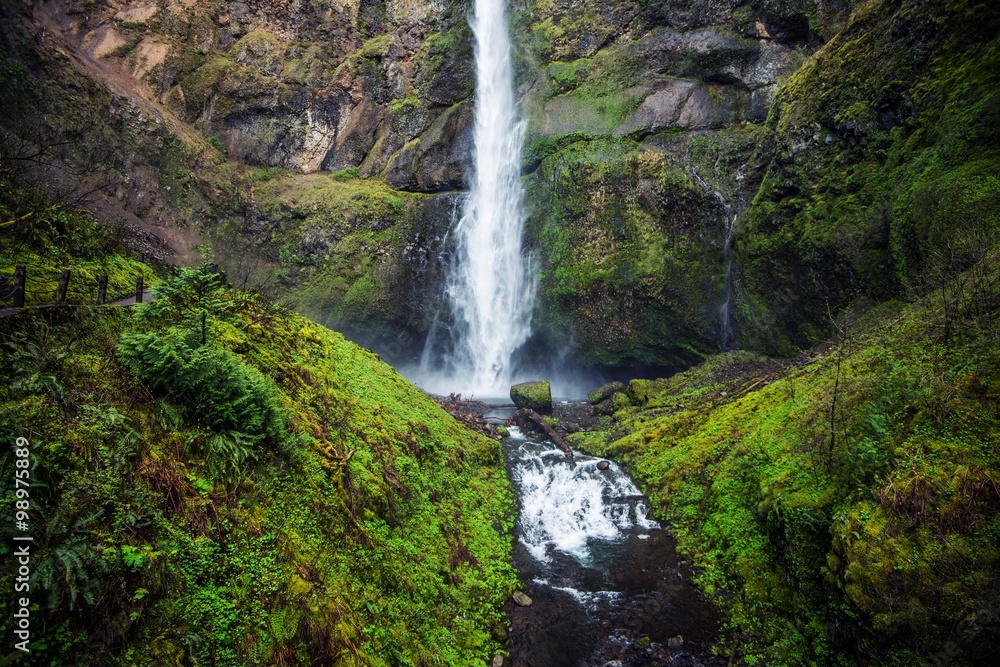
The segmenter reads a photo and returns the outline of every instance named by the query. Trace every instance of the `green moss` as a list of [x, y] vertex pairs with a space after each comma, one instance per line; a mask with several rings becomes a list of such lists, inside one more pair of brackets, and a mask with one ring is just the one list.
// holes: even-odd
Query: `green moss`
[[[870, 665], [929, 664], [946, 644], [956, 664], [978, 664], [996, 643], [996, 628], [981, 612], [996, 607], [1000, 538], [996, 529], [1000, 507], [994, 488], [1000, 472], [997, 447], [998, 350], [992, 322], [997, 309], [955, 312], [953, 288], [906, 307], [884, 308], [856, 321], [842, 342], [795, 361], [770, 361], [746, 352], [725, 354], [664, 381], [633, 381], [628, 389], [638, 407], [620, 409], [606, 432], [569, 436], [573, 446], [625, 462], [651, 498], [654, 512], [672, 525], [681, 549], [697, 566], [696, 582], [728, 610], [734, 632], [744, 633], [739, 650], [745, 660], [784, 665], [855, 663], [861, 655]], [[986, 302], [997, 296], [998, 264], [993, 261], [971, 271], [985, 271]]]
[[[596, 140], [569, 144], [545, 158], [528, 182], [529, 219], [526, 233], [540, 253], [540, 308], [535, 321], [536, 330], [558, 332], [564, 338], [571, 331], [586, 362], [613, 365], [639, 361], [677, 368], [694, 362], [716, 346], [718, 319], [701, 304], [721, 302], [724, 233], [723, 214], [717, 198], [692, 179], [672, 152], [643, 147], [629, 141]], [[692, 152], [712, 165], [734, 159], [741, 149], [708, 141], [698, 144]], [[738, 135], [732, 144], [745, 147], [753, 135]]]
[[542, 414], [550, 414], [552, 410], [552, 401], [550, 383], [545, 380], [517, 384], [510, 388], [510, 398], [518, 408], [527, 408]]
[[[182, 661], [231, 665], [343, 661], [347, 664], [482, 664], [498, 648], [488, 629], [503, 618], [499, 606], [516, 584], [509, 564], [513, 501], [497, 443], [464, 428], [373, 354], [259, 296], [218, 287], [210, 274], [190, 272], [166, 282], [156, 301], [141, 307], [49, 316], [49, 310], [0, 321], [16, 344], [0, 348], [0, 366], [5, 376], [24, 379], [0, 387], [3, 437], [26, 435], [32, 442], [34, 477], [52, 483], [32, 496], [39, 581], [33, 589], [33, 660], [153, 666]], [[139, 378], [113, 354], [118, 341], [163, 337], [165, 321], [192, 347], [191, 358], [213, 359], [235, 375], [218, 389], [233, 392], [245, 385], [264, 386], [283, 417], [284, 436], [264, 440], [234, 440], [212, 411], [249, 405], [193, 390], [187, 373], [143, 364]], [[13, 512], [13, 489], [3, 494], [2, 508]], [[7, 456], [1, 469], [13, 476], [13, 459]], [[219, 475], [226, 460], [237, 465]]]
[[421, 102], [417, 97], [411, 94], [404, 98], [393, 101], [390, 105], [390, 110], [394, 113], [402, 113], [420, 106]]
[[784, 354], [810, 344], [830, 333], [830, 315], [859, 297], [884, 299], [909, 291], [922, 292], [970, 261], [970, 248], [988, 248], [1000, 229], [996, 215], [997, 189], [992, 170], [1000, 150], [997, 143], [1000, 54], [995, 13], [976, 12], [970, 4], [939, 1], [926, 4], [871, 2], [860, 7], [847, 27], [782, 86], [768, 122], [771, 129], [760, 156], [771, 165], [737, 233], [737, 256], [744, 287], [738, 328], [743, 344]]

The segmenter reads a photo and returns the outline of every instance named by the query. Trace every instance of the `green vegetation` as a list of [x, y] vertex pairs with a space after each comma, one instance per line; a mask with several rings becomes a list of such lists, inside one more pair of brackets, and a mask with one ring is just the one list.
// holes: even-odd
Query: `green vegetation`
[[928, 3], [869, 2], [859, 9], [846, 28], [798, 71], [780, 91], [768, 122], [769, 131], [757, 158], [767, 166], [765, 177], [738, 231], [737, 256], [744, 289], [737, 328], [744, 346], [786, 355], [831, 333], [828, 317], [859, 297], [885, 299], [908, 291], [918, 293], [939, 287], [943, 277], [970, 265], [996, 242], [1000, 227], [1000, 185], [994, 169], [1000, 156], [1000, 50], [998, 14], [974, 3], [938, 0]]
[[515, 385], [510, 388], [510, 398], [518, 408], [527, 408], [542, 414], [549, 414], [552, 410], [552, 400], [550, 384], [546, 379], [541, 381], [526, 382]]
[[527, 184], [528, 219], [527, 234], [540, 259], [539, 309], [534, 328], [565, 341], [570, 330], [584, 362], [613, 366], [639, 362], [680, 370], [699, 360], [718, 346], [718, 314], [701, 304], [721, 303], [726, 208], [704, 183], [723, 188], [730, 185], [735, 167], [752, 146], [753, 132], [735, 131], [686, 140], [684, 144], [669, 135], [659, 136], [656, 144], [638, 144], [632, 141], [604, 139], [574, 142], [546, 156]]
[[745, 664], [798, 665], [879, 665], [988, 664], [1000, 638], [1000, 363], [1000, 251], [997, 247], [968, 273], [952, 276], [945, 289], [912, 304], [885, 304], [862, 314], [845, 315], [838, 323], [839, 339], [792, 360], [770, 360], [748, 352], [727, 353], [668, 380], [631, 382], [628, 405], [621, 405], [599, 433], [570, 435], [572, 445], [626, 462], [652, 501], [654, 512], [670, 523], [682, 550], [698, 567], [697, 583], [729, 613], [731, 633], [724, 638]]
[[[153, 302], [130, 308], [29, 311], [0, 321], [6, 343], [0, 350], [0, 374], [13, 380], [0, 387], [0, 432], [7, 443], [22, 435], [31, 441], [33, 568], [38, 573], [32, 591], [32, 651], [20, 664], [225, 665], [315, 663], [353, 665], [479, 665], [499, 646], [490, 629], [502, 618], [498, 607], [515, 584], [509, 561], [512, 499], [498, 444], [463, 427], [371, 353], [253, 293], [234, 291], [213, 271], [185, 269], [159, 282]], [[0, 474], [12, 481], [14, 457], [9, 449], [0, 454]], [[12, 484], [5, 484], [0, 509], [10, 514], [16, 499]], [[4, 569], [0, 584], [12, 588], [14, 572]], [[10, 618], [0, 630], [11, 635]]]
[[13, 277], [16, 265], [25, 265], [27, 274], [25, 306], [53, 304], [59, 277], [63, 270], [71, 270], [66, 303], [96, 304], [98, 277], [108, 276], [107, 297], [108, 301], [134, 294], [136, 277], [142, 274], [148, 286], [155, 278], [153, 271], [129, 253], [120, 251], [112, 231], [94, 225], [91, 212], [73, 208], [52, 199], [42, 189], [19, 186], [8, 171], [0, 171], [0, 247], [4, 248], [0, 256], [0, 305], [9, 306], [12, 302]]

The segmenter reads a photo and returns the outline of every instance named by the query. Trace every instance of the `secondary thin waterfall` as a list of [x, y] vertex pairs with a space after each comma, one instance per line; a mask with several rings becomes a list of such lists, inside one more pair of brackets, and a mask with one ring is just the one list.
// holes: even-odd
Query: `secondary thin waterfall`
[[504, 10], [505, 0], [476, 0], [471, 25], [474, 36], [477, 84], [474, 133], [474, 169], [470, 176], [470, 190], [454, 232], [455, 253], [446, 288], [454, 320], [451, 332], [451, 348], [436, 355], [433, 331], [421, 362], [422, 385], [432, 390], [455, 391], [484, 397], [505, 395], [512, 378], [511, 355], [529, 336], [535, 289], [528, 258], [522, 250], [523, 212], [519, 173], [525, 126], [518, 117], [514, 98], [510, 40]]

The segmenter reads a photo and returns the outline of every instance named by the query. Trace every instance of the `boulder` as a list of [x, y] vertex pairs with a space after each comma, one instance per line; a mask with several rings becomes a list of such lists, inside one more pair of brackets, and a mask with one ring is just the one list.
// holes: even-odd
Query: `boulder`
[[626, 392], [626, 387], [623, 383], [615, 381], [608, 383], [589, 392], [588, 399], [591, 405], [595, 405], [611, 397], [616, 393], [622, 392]]
[[594, 413], [600, 415], [609, 416], [619, 411], [632, 405], [627, 395], [621, 392], [615, 392], [609, 397], [593, 406]]
[[553, 408], [549, 381], [544, 380], [521, 383], [514, 385], [510, 388], [510, 398], [518, 409], [526, 408], [542, 414], [551, 414]]
[[514, 602], [519, 606], [526, 607], [532, 605], [532, 599], [524, 593], [520, 591], [515, 591], [512, 596]]

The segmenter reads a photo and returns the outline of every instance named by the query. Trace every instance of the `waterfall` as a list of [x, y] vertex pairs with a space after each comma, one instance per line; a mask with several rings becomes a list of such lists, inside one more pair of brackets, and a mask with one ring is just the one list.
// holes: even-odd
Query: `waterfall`
[[733, 288], [732, 279], [733, 258], [732, 253], [732, 237], [736, 214], [731, 211], [732, 206], [719, 195], [723, 202], [725, 209], [724, 222], [725, 226], [724, 259], [725, 268], [723, 285], [724, 289], [724, 299], [720, 309], [720, 329], [721, 333], [720, 344], [720, 350], [724, 352], [732, 349], [736, 343], [731, 319], [730, 308]]
[[475, 39], [476, 83], [473, 170], [470, 176], [470, 189], [461, 214], [451, 233], [455, 250], [446, 287], [453, 320], [446, 334], [451, 338], [442, 345], [439, 332], [431, 330], [416, 381], [425, 388], [440, 393], [458, 391], [467, 396], [494, 397], [505, 395], [512, 378], [511, 355], [529, 336], [535, 289], [529, 259], [522, 250], [523, 211], [520, 166], [525, 124], [518, 118], [514, 96], [510, 41], [503, 0], [476, 0], [471, 25]]
[[712, 186], [700, 176], [696, 168], [692, 164], [691, 171], [695, 178], [708, 193], [712, 193], [719, 201], [724, 211], [723, 220], [724, 241], [723, 252], [724, 271], [723, 282], [723, 300], [719, 308], [720, 342], [719, 347], [720, 351], [724, 352], [732, 349], [736, 343], [732, 324], [730, 308], [733, 289], [732, 280], [733, 256], [732, 257], [733, 231], [738, 214], [733, 204], [717, 189]]

